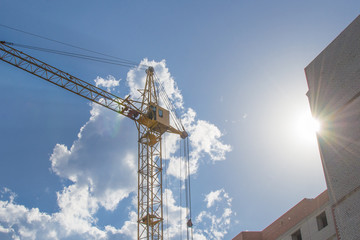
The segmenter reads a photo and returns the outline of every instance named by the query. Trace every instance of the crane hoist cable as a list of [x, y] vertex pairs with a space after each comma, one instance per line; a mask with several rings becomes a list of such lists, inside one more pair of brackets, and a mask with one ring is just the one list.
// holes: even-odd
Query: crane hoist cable
[[[183, 167], [185, 171], [184, 175], [185, 197], [186, 209], [185, 217], [187, 218], [186, 225], [187, 239], [193, 239], [193, 230], [192, 225], [193, 227], [191, 216], [191, 209], [190, 178], [189, 147], [189, 143], [187, 139], [183, 139], [180, 143], [179, 174], [180, 174], [179, 183], [179, 188], [180, 206], [182, 206], [182, 181], [183, 183], [182, 171]], [[181, 118], [177, 117], [175, 110], [175, 108], [170, 100], [170, 99], [165, 90], [163, 85], [155, 73], [155, 82], [157, 84], [159, 91], [159, 95], [162, 99], [168, 110], [170, 110], [171, 117], [174, 119], [174, 124], [180, 129], [185, 129], [181, 121]], [[181, 208], [180, 209], [180, 220], [181, 218], [180, 227], [180, 238], [182, 239], [183, 226], [182, 221], [182, 212]], [[191, 228], [190, 233], [188, 232]]]
[[70, 47], [79, 49], [85, 51], [97, 54], [104, 56], [109, 57], [120, 60], [127, 61], [129, 60], [124, 59], [111, 55], [103, 53], [85, 48], [81, 47], [71, 44], [67, 43], [57, 40], [52, 39], [38, 34], [30, 33], [30, 32], [19, 29], [5, 25], [0, 23], [0, 26], [6, 28], [29, 35], [39, 38], [49, 41], [64, 45]]
[[182, 159], [183, 161], [182, 154], [182, 146], [181, 142], [183, 141], [180, 141], [180, 150], [179, 167], [179, 176], [180, 174], [179, 181], [179, 187], [180, 209], [179, 214], [180, 212], [180, 239], [182, 239], [183, 226], [182, 209], [182, 166]]
[[2, 41], [2, 43], [12, 46], [16, 46], [16, 47], [29, 49], [44, 52], [60, 55], [65, 56], [82, 59], [99, 62], [109, 64], [133, 68], [137, 67], [141, 69], [145, 70], [146, 65], [142, 65], [138, 67], [139, 64], [131, 61], [123, 60], [118, 60], [107, 58], [99, 57], [88, 55], [83, 54], [64, 51], [45, 48], [34, 46], [20, 44], [9, 42]]
[[[190, 153], [189, 144], [189, 139], [187, 138], [188, 139], [184, 139], [186, 146], [186, 162], [188, 175], [187, 176], [187, 184], [185, 188], [187, 193], [187, 205], [188, 213], [187, 230], [191, 229], [190, 234], [192, 240], [193, 240], [193, 229], [192, 216], [191, 197], [191, 190], [190, 173], [191, 175], [190, 168], [190, 156], [189, 151]], [[187, 234], [189, 240], [189, 233], [188, 235]]]
[[[167, 239], [171, 239], [169, 237], [169, 215], [168, 198], [168, 194], [166, 191], [165, 198], [165, 206], [166, 224], [166, 229]], [[164, 149], [163, 147], [164, 155], [164, 165], [165, 173], [164, 175], [165, 189], [168, 189], [168, 176], [167, 178], [168, 172], [167, 174], [168, 169], [168, 165], [166, 159], [168, 159], [167, 154], [166, 148], [166, 144], [164, 144]], [[163, 136], [164, 142], [166, 142], [166, 135]]]
[[[186, 228], [186, 240], [193, 240], [193, 225], [191, 215], [192, 210], [191, 209], [191, 200], [190, 177], [190, 162], [189, 147], [189, 143], [188, 138], [180, 140], [179, 163], [179, 191], [180, 213], [179, 213], [181, 221], [180, 224], [180, 239], [182, 239], [183, 233], [183, 226], [182, 203], [183, 198], [182, 193], [183, 184], [184, 182], [185, 194], [185, 201], [186, 205], [185, 210]], [[186, 171], [183, 174], [182, 169]]]
[[183, 130], [185, 129], [181, 121], [181, 118], [177, 116], [177, 114], [174, 106], [170, 100], [169, 96], [167, 94], [163, 85], [160, 81], [159, 78], [155, 72], [155, 82], [157, 85], [159, 90], [159, 94], [165, 105], [170, 111], [171, 116], [174, 121], [174, 123], [179, 129]]
[[[187, 160], [187, 148], [185, 138], [184, 140], [184, 159], [185, 165], [184, 163], [185, 173], [185, 177], [184, 181], [185, 187], [185, 191], [186, 215], [186, 219], [189, 219], [189, 199], [189, 191], [188, 186], [189, 182], [188, 181], [188, 177], [190, 173], [188, 167], [189, 166]], [[188, 220], [186, 222], [186, 236], [188, 240], [189, 238], [189, 233]]]

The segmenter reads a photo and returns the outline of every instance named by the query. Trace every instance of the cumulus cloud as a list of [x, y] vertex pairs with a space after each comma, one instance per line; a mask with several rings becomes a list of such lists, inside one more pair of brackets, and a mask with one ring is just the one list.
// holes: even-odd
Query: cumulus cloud
[[209, 208], [214, 205], [215, 202], [217, 201], [221, 201], [222, 198], [221, 198], [220, 194], [224, 192], [224, 190], [222, 189], [214, 191], [213, 191], [206, 195], [204, 201], [207, 202], [207, 208]]
[[[232, 150], [231, 146], [226, 144], [222, 143], [221, 139], [222, 135], [221, 131], [213, 124], [207, 121], [198, 119], [196, 117], [196, 113], [193, 109], [189, 108], [186, 113], [184, 113], [182, 117], [182, 121], [184, 125], [186, 130], [189, 134], [189, 139], [191, 147], [190, 157], [189, 162], [190, 166], [190, 170], [189, 174], [193, 174], [197, 172], [199, 165], [200, 158], [205, 162], [209, 161], [213, 163], [220, 161], [225, 160], [226, 153]], [[182, 174], [186, 173], [185, 172], [185, 163], [179, 163], [179, 161], [185, 161], [178, 158], [172, 158], [172, 161], [170, 161], [168, 171], [167, 173], [173, 176], [180, 178], [180, 173], [179, 168], [183, 168]], [[183, 174], [183, 178], [187, 177]]]
[[183, 122], [187, 130], [190, 134], [190, 140], [192, 147], [192, 157], [197, 159], [205, 154], [209, 155], [213, 162], [223, 160], [225, 160], [225, 154], [231, 150], [231, 145], [223, 144], [220, 139], [222, 135], [221, 131], [214, 125], [204, 120], [196, 120], [196, 112], [192, 109], [190, 107], [183, 117]]
[[[144, 89], [146, 78], [146, 73], [144, 69], [150, 66], [154, 68], [155, 72], [155, 77], [159, 82], [162, 87], [166, 90], [167, 95], [176, 108], [183, 109], [183, 98], [181, 92], [178, 88], [176, 83], [174, 79], [171, 75], [168, 68], [166, 66], [166, 62], [167, 61], [163, 60], [159, 62], [153, 61], [149, 61], [148, 59], [144, 59], [140, 64], [138, 68], [132, 69], [128, 72], [127, 76], [127, 80], [130, 88], [130, 95], [134, 98], [139, 98], [142, 96], [138, 90]], [[160, 103], [164, 104], [160, 99]]]
[[176, 201], [172, 190], [170, 189], [165, 189], [164, 194], [164, 205], [165, 209], [164, 214], [164, 236], [168, 237], [170, 239], [178, 239], [180, 235], [185, 236], [186, 234], [186, 223], [188, 211], [188, 209], [179, 205]]
[[[95, 104], [91, 104], [90, 119], [81, 127], [75, 140], [70, 146], [60, 143], [56, 144], [50, 157], [51, 171], [63, 179], [71, 182], [56, 194], [59, 211], [52, 214], [43, 213], [37, 208], [28, 208], [15, 202], [16, 194], [5, 188], [0, 193], [0, 238], [11, 239], [136, 239], [137, 225], [136, 201], [137, 183], [137, 132], [134, 123], [122, 116]], [[174, 103], [174, 107], [181, 113], [181, 119], [190, 136], [189, 140], [192, 151], [190, 157], [190, 174], [196, 173], [200, 164], [200, 158], [205, 156], [207, 160], [214, 163], [225, 159], [225, 154], [232, 149], [221, 141], [222, 134], [216, 126], [207, 121], [197, 119], [195, 111], [191, 109], [185, 109], [181, 93], [166, 66], [166, 61], [156, 62], [145, 59], [141, 63], [139, 67], [128, 71], [127, 80], [130, 94], [132, 99], [140, 97], [138, 90], [143, 88], [145, 77], [144, 66], [153, 66], [161, 84], [165, 89], [170, 100]], [[203, 228], [195, 231], [194, 235], [195, 239], [209, 239], [209, 236], [219, 239], [225, 234], [231, 214], [231, 200], [224, 190], [219, 190], [218, 195], [213, 196], [209, 193], [207, 199], [208, 209], [199, 214], [195, 221]], [[186, 231], [186, 216], [189, 210], [179, 205], [179, 201], [173, 193], [172, 189], [164, 189], [164, 205], [166, 209], [166, 231], [170, 238], [175, 238]], [[179, 151], [179, 137], [171, 134], [164, 134], [165, 143], [163, 148], [168, 152], [164, 155], [168, 164], [167, 174], [176, 178], [184, 178], [185, 169], [182, 176], [179, 175], [179, 168], [185, 168], [185, 160], [174, 155]], [[120, 228], [110, 225], [99, 227], [96, 213], [102, 208], [111, 213], [116, 210], [122, 200], [133, 196], [132, 206], [128, 206], [128, 218]], [[99, 87], [104, 87], [111, 91], [119, 85], [120, 81], [109, 75], [106, 79], [99, 77], [95, 79], [95, 84]], [[226, 208], [221, 215], [213, 211], [214, 205], [225, 202]], [[200, 224], [210, 221], [209, 229]]]
[[134, 210], [129, 213], [129, 220], [125, 221], [124, 225], [119, 229], [116, 228], [110, 225], [105, 226], [105, 230], [106, 230], [108, 235], [108, 239], [118, 239], [122, 236], [125, 237], [120, 239], [130, 239], [136, 240], [137, 238], [137, 214]]
[[[121, 116], [97, 105], [92, 104], [91, 116], [89, 121], [82, 127], [78, 135], [78, 139], [70, 147], [60, 144], [56, 145], [50, 158], [52, 171], [61, 177], [72, 181], [79, 187], [87, 186], [94, 198], [96, 198], [99, 204], [109, 210], [114, 210], [118, 203], [132, 192], [136, 190], [137, 182], [136, 130], [134, 124]], [[128, 142], [123, 140], [128, 138]]]
[[[76, 139], [70, 147], [63, 144], [56, 144], [50, 157], [51, 171], [62, 178], [72, 182], [69, 186], [65, 186], [63, 190], [57, 193], [57, 201], [59, 212], [52, 214], [40, 213], [38, 209], [28, 209], [24, 206], [15, 204], [13, 200], [16, 195], [10, 194], [8, 201], [3, 201], [0, 207], [4, 217], [0, 218], [1, 232], [13, 238], [28, 239], [109, 239], [125, 232], [110, 225], [102, 229], [97, 226], [96, 212], [102, 207], [109, 211], [114, 211], [121, 200], [136, 192], [137, 188], [137, 140], [136, 127], [131, 121], [96, 104], [91, 104], [90, 119], [81, 128]], [[117, 85], [113, 78], [106, 80], [98, 78], [97, 85], [109, 87]], [[9, 190], [5, 189], [2, 194], [9, 194]], [[8, 216], [12, 216], [11, 220]]]
[[[0, 200], [0, 237], [3, 239], [22, 239], [26, 240], [45, 239], [51, 239], [55, 240], [62, 239], [67, 239], [71, 236], [76, 237], [79, 239], [105, 239], [107, 233], [91, 225], [92, 224], [93, 219], [88, 210], [89, 205], [87, 193], [83, 190], [74, 194], [77, 196], [70, 196], [62, 195], [62, 198], [68, 198], [59, 201], [61, 211], [53, 214], [48, 214], [40, 212], [38, 208], [33, 208], [29, 209], [22, 205], [16, 204], [13, 199]], [[78, 196], [82, 194], [85, 196]]]
[[109, 91], [113, 90], [115, 87], [119, 86], [120, 80], [116, 80], [114, 76], [109, 75], [106, 79], [103, 78], [98, 76], [94, 81], [95, 81], [95, 85], [98, 87], [104, 87]]
[[232, 200], [224, 189], [219, 190], [213, 191], [206, 195], [204, 201], [208, 202], [207, 203], [207, 210], [201, 211], [195, 220], [195, 223], [198, 227], [196, 233], [202, 236], [204, 236], [208, 239], [212, 239], [217, 240], [224, 239], [224, 237], [231, 226], [231, 218], [233, 214], [231, 207], [232, 207]]

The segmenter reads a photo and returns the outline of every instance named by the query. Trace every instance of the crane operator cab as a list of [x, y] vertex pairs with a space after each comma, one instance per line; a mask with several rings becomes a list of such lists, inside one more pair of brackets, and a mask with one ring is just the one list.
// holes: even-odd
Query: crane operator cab
[[161, 133], [161, 134], [165, 132], [170, 128], [171, 128], [170, 123], [170, 115], [168, 110], [157, 105], [151, 104], [148, 108], [147, 112], [139, 118], [138, 122], [141, 124], [146, 126], [157, 132]]
[[167, 126], [169, 125], [169, 111], [168, 111], [160, 106], [150, 105], [148, 110], [147, 117], [152, 120], [154, 120], [158, 122]]

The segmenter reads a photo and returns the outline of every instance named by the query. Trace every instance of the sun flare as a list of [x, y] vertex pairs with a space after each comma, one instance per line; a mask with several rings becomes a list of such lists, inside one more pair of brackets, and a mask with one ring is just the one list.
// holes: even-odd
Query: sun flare
[[321, 125], [319, 121], [319, 120], [316, 119], [311, 117], [306, 124], [306, 126], [304, 127], [308, 128], [309, 131], [312, 132], [316, 133], [320, 131], [321, 127]]
[[296, 131], [298, 136], [305, 140], [315, 140], [316, 138], [316, 133], [318, 133], [321, 129], [321, 125], [320, 121], [312, 117], [310, 113], [308, 114], [302, 114], [297, 117]]
[[316, 119], [312, 117], [308, 118], [303, 120], [305, 121], [303, 122], [304, 126], [303, 125], [304, 130], [305, 130], [310, 133], [316, 133], [320, 131], [321, 126], [319, 120]]

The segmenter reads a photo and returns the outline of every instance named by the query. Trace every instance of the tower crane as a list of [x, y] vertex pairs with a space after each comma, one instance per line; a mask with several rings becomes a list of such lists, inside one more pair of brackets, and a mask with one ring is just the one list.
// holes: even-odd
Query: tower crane
[[149, 66], [146, 70], [146, 80], [144, 89], [141, 92], [142, 100], [138, 101], [131, 99], [129, 95], [124, 99], [84, 81], [20, 51], [12, 47], [10, 43], [0, 41], [0, 59], [3, 61], [78, 95], [124, 116], [134, 121], [138, 131], [138, 202], [137, 239], [163, 240], [163, 199], [162, 176], [162, 135], [166, 132], [179, 135], [183, 140], [189, 136], [181, 124], [174, 127], [170, 125], [171, 112], [159, 105], [159, 95], [154, 78], [154, 68]]

